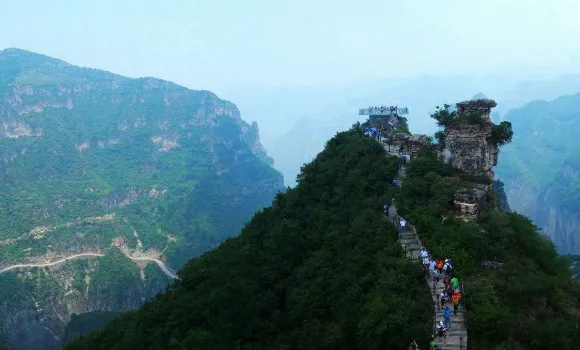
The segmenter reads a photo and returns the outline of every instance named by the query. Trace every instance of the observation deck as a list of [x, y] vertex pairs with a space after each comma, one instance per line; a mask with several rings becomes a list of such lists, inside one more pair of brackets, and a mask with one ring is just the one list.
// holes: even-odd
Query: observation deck
[[408, 108], [406, 107], [401, 108], [395, 107], [379, 106], [381, 107], [371, 107], [367, 108], [359, 109], [359, 115], [380, 116], [391, 116], [395, 115], [399, 116], [404, 115], [408, 115]]

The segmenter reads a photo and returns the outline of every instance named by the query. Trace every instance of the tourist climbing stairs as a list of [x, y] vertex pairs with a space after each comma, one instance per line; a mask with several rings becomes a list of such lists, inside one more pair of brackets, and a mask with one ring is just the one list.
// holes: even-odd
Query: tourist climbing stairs
[[[451, 330], [447, 330], [445, 339], [435, 338], [437, 343], [442, 350], [467, 350], [467, 335], [464, 308], [462, 303], [456, 315], [452, 311], [451, 322]], [[407, 222], [405, 231], [399, 233], [399, 241], [406, 253], [408, 258], [422, 264], [420, 256], [420, 251], [423, 246], [417, 233], [415, 228]], [[441, 277], [438, 283], [434, 284], [433, 279], [429, 276], [424, 277], [431, 292], [434, 306], [435, 314], [433, 321], [433, 334], [435, 334], [435, 326], [438, 321], [443, 319], [443, 311], [438, 303], [438, 296], [444, 288], [443, 280]], [[398, 228], [398, 223], [401, 218], [397, 212], [394, 198], [389, 210], [389, 218]], [[401, 183], [406, 176], [405, 168], [404, 164], [401, 164], [396, 179]], [[451, 311], [454, 307], [450, 304]]]

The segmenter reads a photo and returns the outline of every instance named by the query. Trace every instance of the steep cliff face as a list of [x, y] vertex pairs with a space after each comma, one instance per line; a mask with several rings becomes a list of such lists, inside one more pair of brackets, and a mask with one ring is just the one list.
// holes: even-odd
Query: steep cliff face
[[561, 170], [554, 179], [553, 183], [548, 186], [538, 195], [536, 207], [534, 213], [535, 222], [541, 228], [543, 232], [549, 236], [556, 245], [559, 251], [564, 254], [575, 254], [580, 251], [580, 163], [575, 156], [567, 160]]
[[12, 343], [23, 349], [60, 349], [64, 339], [65, 327], [69, 322], [73, 314], [81, 314], [97, 310], [107, 310], [124, 311], [140, 307], [144, 301], [150, 299], [159, 292], [163, 291], [169, 280], [153, 263], [140, 268], [130, 261], [119, 251], [113, 251], [103, 259], [71, 261], [61, 266], [11, 272], [0, 275], [0, 285], [6, 291], [1, 295], [0, 314], [0, 329]]
[[458, 122], [452, 124], [444, 129], [446, 150], [450, 155], [450, 161], [453, 166], [466, 172], [477, 178], [486, 179], [491, 183], [494, 178], [493, 168], [497, 163], [497, 159], [499, 150], [492, 140], [492, 135], [493, 123], [490, 118], [490, 112], [491, 108], [497, 106], [494, 100], [471, 100], [463, 102], [457, 104], [457, 110]]
[[507, 196], [505, 192], [505, 187], [504, 183], [500, 180], [494, 180], [493, 184], [493, 188], [495, 192], [497, 200], [496, 204], [499, 211], [506, 213], [508, 213], [512, 211], [509, 204]]
[[529, 216], [547, 235], [551, 237], [561, 253], [580, 253], [580, 246], [576, 243], [580, 236], [580, 221], [577, 215], [580, 203], [573, 204], [573, 196], [580, 199], [573, 170], [578, 168], [574, 161], [578, 154], [580, 145], [577, 141], [580, 130], [580, 120], [577, 115], [580, 108], [580, 93], [574, 95], [562, 96], [552, 101], [534, 101], [520, 108], [510, 110], [505, 117], [513, 122], [514, 134], [513, 142], [502, 149], [499, 164], [496, 170], [498, 176], [505, 184], [505, 190], [512, 209], [518, 212]]
[[[169, 82], [151, 78], [132, 79], [97, 70], [77, 67], [56, 59], [16, 49], [0, 51], [0, 269], [16, 264], [31, 264], [49, 262], [80, 253], [103, 253], [116, 246], [125, 256], [155, 258], [177, 271], [190, 259], [218, 245], [224, 240], [238, 233], [245, 222], [258, 210], [269, 204], [277, 192], [283, 188], [283, 177], [271, 167], [271, 162], [259, 140], [257, 124], [246, 124], [234, 103], [222, 100], [209, 91], [193, 91]], [[42, 344], [59, 343], [66, 323], [71, 314], [95, 310], [119, 311], [140, 306], [151, 291], [155, 292], [164, 288], [167, 280], [158, 281], [140, 273], [137, 265], [130, 261], [134, 271], [118, 274], [98, 270], [91, 276], [91, 265], [72, 265], [72, 279], [51, 268], [45, 272], [19, 272], [15, 277], [35, 284], [33, 289], [22, 289], [25, 295], [20, 303], [3, 304], [0, 325], [13, 341], [25, 348], [43, 349]], [[109, 264], [109, 271], [118, 271], [118, 264]]]

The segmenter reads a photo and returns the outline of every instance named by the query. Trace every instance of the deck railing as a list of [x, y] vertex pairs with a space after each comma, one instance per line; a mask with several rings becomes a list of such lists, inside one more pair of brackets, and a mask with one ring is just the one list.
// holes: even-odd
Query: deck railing
[[387, 116], [396, 114], [399, 115], [407, 115], [408, 113], [408, 109], [407, 107], [401, 108], [397, 108], [399, 107], [393, 108], [386, 107], [384, 108], [367, 108], [359, 109], [359, 115]]

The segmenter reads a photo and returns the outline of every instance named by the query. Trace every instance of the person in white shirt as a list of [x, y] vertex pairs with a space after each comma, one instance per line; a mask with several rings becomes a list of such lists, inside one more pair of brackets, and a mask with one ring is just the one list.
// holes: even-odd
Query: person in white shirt
[[447, 299], [448, 297], [446, 292], [444, 291], [446, 290], [442, 290], [440, 294], [439, 293], [440, 306], [441, 310], [446, 305]]
[[452, 269], [451, 262], [449, 259], [445, 259], [445, 263], [443, 267], [443, 271], [444, 270], [446, 275], [449, 276], [450, 273]]
[[400, 225], [400, 231], [403, 232], [405, 231], [406, 223], [405, 219], [401, 218], [399, 225]]
[[425, 247], [421, 248], [420, 255], [421, 258], [425, 258], [429, 255], [428, 254], [425, 248], [423, 248]]

